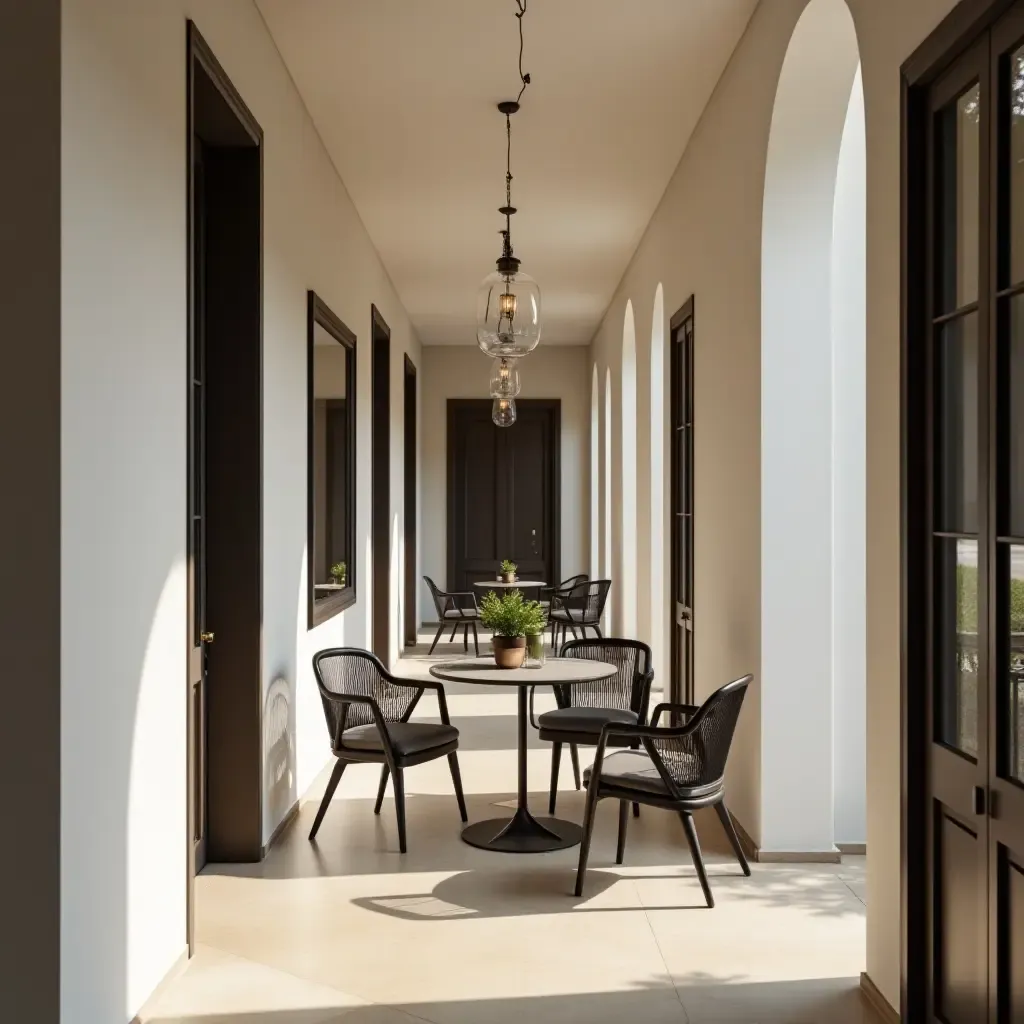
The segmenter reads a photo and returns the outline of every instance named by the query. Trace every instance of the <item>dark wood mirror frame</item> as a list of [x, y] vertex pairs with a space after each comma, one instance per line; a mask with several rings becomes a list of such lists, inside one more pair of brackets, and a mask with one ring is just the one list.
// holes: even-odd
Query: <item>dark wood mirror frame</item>
[[[357, 595], [356, 509], [355, 501], [357, 448], [356, 443], [356, 336], [330, 309], [315, 292], [309, 290], [307, 308], [307, 587], [308, 629], [313, 628], [355, 604]], [[345, 469], [345, 523], [347, 562], [347, 587], [319, 601], [315, 600], [316, 525], [314, 353], [315, 328], [318, 324], [346, 350], [345, 385], [346, 460]]]

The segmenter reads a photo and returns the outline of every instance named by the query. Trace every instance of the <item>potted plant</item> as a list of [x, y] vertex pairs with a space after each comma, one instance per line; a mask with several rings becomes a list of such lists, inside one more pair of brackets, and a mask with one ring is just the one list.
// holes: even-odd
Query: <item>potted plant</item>
[[516, 576], [517, 568], [516, 564], [506, 558], [501, 563], [501, 573], [504, 582], [510, 584], [516, 582]]
[[481, 604], [481, 624], [493, 632], [492, 642], [496, 664], [499, 668], [512, 669], [521, 667], [526, 654], [527, 635], [543, 633], [545, 623], [543, 610], [538, 601], [525, 601], [520, 590], [512, 590], [501, 596], [492, 591], [485, 596]]
[[339, 562], [331, 566], [330, 573], [333, 580], [336, 585], [343, 586], [346, 584], [347, 572], [347, 567], [345, 562]]

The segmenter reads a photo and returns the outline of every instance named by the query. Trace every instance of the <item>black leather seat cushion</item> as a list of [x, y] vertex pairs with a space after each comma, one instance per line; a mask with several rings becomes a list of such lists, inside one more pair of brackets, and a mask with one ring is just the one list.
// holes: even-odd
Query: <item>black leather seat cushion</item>
[[[622, 751], [606, 756], [603, 761], [601, 775], [602, 781], [608, 785], [668, 796], [668, 791], [655, 764], [646, 753], [638, 751]], [[589, 781], [592, 773], [592, 766], [584, 770], [584, 780]]]
[[450, 621], [458, 619], [461, 620], [479, 620], [479, 613], [474, 609], [470, 608], [466, 608], [460, 611], [452, 609], [446, 610], [444, 614], [445, 620]]
[[[386, 727], [392, 744], [399, 756], [410, 756], [432, 749], [442, 747], [458, 740], [459, 734], [458, 729], [450, 725], [412, 722], [405, 723], [388, 723]], [[378, 752], [383, 750], [380, 734], [375, 724], [368, 724], [346, 730], [342, 735], [342, 742], [345, 748]]]
[[546, 712], [538, 716], [538, 723], [541, 729], [549, 729], [554, 731], [577, 732], [599, 734], [603, 725], [608, 722], [636, 725], [639, 717], [633, 711], [608, 708], [571, 707]]
[[582, 623], [585, 618], [585, 614], [582, 610], [576, 609], [566, 609], [562, 607], [558, 607], [550, 612], [550, 617], [556, 621]]

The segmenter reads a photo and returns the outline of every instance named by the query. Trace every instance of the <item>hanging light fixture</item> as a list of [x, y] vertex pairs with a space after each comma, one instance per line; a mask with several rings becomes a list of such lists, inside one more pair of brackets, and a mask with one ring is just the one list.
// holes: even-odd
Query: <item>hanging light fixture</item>
[[501, 356], [495, 359], [492, 366], [490, 382], [490, 395], [496, 398], [515, 398], [521, 390], [521, 384], [516, 359]]
[[516, 406], [514, 398], [499, 398], [495, 397], [492, 406], [492, 421], [499, 427], [511, 427], [516, 421]]
[[517, 100], [499, 102], [498, 108], [506, 120], [507, 155], [506, 178], [506, 204], [498, 210], [505, 218], [505, 228], [500, 231], [502, 238], [502, 252], [496, 263], [496, 270], [485, 278], [479, 289], [477, 308], [477, 339], [480, 350], [498, 360], [513, 361], [536, 349], [541, 337], [541, 299], [539, 287], [532, 277], [521, 270], [520, 260], [514, 255], [511, 234], [511, 217], [516, 211], [511, 202], [511, 116], [520, 109], [520, 101], [531, 77], [522, 71], [523, 40], [522, 19], [526, 11], [526, 0], [516, 0], [520, 42], [519, 59], [519, 72], [522, 85]]

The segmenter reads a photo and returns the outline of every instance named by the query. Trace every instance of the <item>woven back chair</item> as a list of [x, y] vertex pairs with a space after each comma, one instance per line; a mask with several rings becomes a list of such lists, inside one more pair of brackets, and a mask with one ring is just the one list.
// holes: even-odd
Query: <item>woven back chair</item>
[[438, 617], [438, 628], [428, 653], [432, 654], [446, 627], [452, 625], [452, 630], [449, 642], [453, 641], [461, 625], [464, 635], [464, 650], [468, 652], [468, 640], [470, 628], [473, 632], [475, 653], [479, 657], [479, 641], [477, 627], [480, 617], [480, 613], [475, 594], [471, 592], [449, 592], [441, 590], [430, 577], [424, 576], [423, 578], [431, 594]]
[[[389, 776], [393, 778], [400, 852], [406, 852], [404, 769], [443, 756], [447, 756], [462, 820], [467, 819], [457, 755], [459, 732], [451, 724], [443, 687], [435, 681], [401, 679], [392, 675], [373, 653], [352, 647], [323, 650], [313, 657], [313, 667], [336, 762], [309, 836], [313, 841], [347, 764], [365, 762], [382, 764], [375, 813], [379, 815]], [[442, 724], [409, 721], [414, 710], [426, 690], [436, 693]]]
[[592, 629], [598, 637], [602, 636], [600, 624], [611, 586], [611, 580], [584, 580], [565, 590], [556, 591], [552, 596], [550, 615], [553, 631], [552, 642], [557, 651], [559, 633], [564, 641], [567, 632], [571, 631], [574, 639], [586, 636], [586, 629]]
[[[729, 751], [745, 695], [753, 677], [748, 675], [722, 686], [700, 706], [661, 703], [654, 711], [651, 726], [607, 724], [602, 730], [593, 766], [583, 774], [589, 792], [575, 893], [582, 895], [597, 802], [604, 797], [619, 799], [619, 827], [616, 863], [623, 863], [629, 803], [642, 803], [676, 811], [680, 816], [708, 907], [715, 906], [692, 817], [693, 812], [704, 807], [714, 807], [745, 875], [751, 872], [724, 800], [724, 778]], [[620, 743], [639, 742], [644, 747], [605, 755], [608, 745], [616, 741]], [[660, 715], [667, 710], [686, 720], [679, 726], [659, 726]]]

